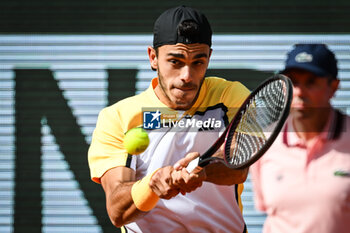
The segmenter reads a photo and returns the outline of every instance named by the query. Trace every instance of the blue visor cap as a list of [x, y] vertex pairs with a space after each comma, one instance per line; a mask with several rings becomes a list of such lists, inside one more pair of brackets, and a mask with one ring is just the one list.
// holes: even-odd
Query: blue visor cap
[[322, 44], [296, 44], [293, 50], [288, 53], [287, 58], [285, 65], [285, 69], [281, 72], [284, 73], [288, 70], [293, 68], [297, 68], [309, 71], [320, 77], [331, 77], [336, 79], [338, 74], [337, 61], [333, 52], [328, 49], [326, 45]]

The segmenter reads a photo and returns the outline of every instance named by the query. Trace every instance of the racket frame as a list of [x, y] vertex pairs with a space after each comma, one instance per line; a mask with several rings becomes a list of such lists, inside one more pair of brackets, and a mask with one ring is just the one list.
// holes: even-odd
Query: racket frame
[[[212, 162], [220, 161], [228, 167], [232, 169], [243, 169], [248, 167], [255, 162], [267, 151], [274, 141], [278, 135], [284, 124], [289, 114], [293, 93], [292, 83], [290, 79], [284, 75], [280, 74], [275, 74], [260, 84], [257, 88], [253, 90], [240, 107], [232, 120], [223, 133], [208, 150], [199, 157], [197, 166], [204, 167]], [[232, 131], [236, 129], [242, 115], [242, 111], [246, 109], [247, 104], [257, 92], [270, 83], [281, 79], [285, 81], [287, 92], [287, 100], [282, 111], [283, 111], [281, 115], [277, 125], [274, 131], [265, 144], [252, 158], [241, 164], [237, 165], [233, 165], [226, 160], [230, 156], [226, 154], [226, 147], [231, 145], [227, 141], [229, 135]], [[224, 143], [224, 159], [216, 157], [211, 157]], [[188, 168], [188, 171], [193, 170]], [[194, 166], [192, 162], [191, 167]]]
[[[237, 112], [233, 120], [231, 121], [225, 136], [224, 144], [224, 164], [230, 168], [235, 169], [243, 169], [248, 167], [258, 160], [270, 147], [277, 137], [281, 130], [285, 122], [288, 117], [290, 111], [291, 101], [292, 103], [293, 90], [292, 83], [290, 79], [284, 75], [280, 74], [277, 74], [272, 77], [266, 80], [262, 83], [254, 90], [250, 94], [241, 106]], [[227, 152], [230, 153], [231, 140], [230, 139], [233, 135], [235, 130], [239, 123], [242, 116], [242, 112], [246, 110], [249, 102], [259, 91], [272, 82], [277, 80], [283, 80], [286, 86], [287, 94], [287, 100], [284, 104], [282, 111], [273, 132], [271, 134], [268, 139], [263, 146], [257, 153], [245, 162], [237, 165], [234, 165], [229, 162], [230, 156]]]

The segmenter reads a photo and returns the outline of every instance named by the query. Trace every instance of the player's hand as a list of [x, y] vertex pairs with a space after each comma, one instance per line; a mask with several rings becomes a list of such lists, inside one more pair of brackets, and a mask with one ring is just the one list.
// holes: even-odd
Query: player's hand
[[187, 193], [191, 192], [202, 186], [202, 184], [206, 177], [205, 172], [193, 173], [194, 172], [190, 173], [189, 174], [185, 167], [180, 170], [174, 170], [172, 174], [172, 179], [174, 184], [179, 187], [181, 193], [184, 195]]
[[174, 170], [175, 169], [171, 166], [167, 166], [159, 169], [155, 172], [151, 179], [149, 183], [150, 188], [161, 198], [165, 199], [169, 199], [177, 195], [180, 191], [178, 184], [174, 184], [172, 174]]
[[182, 169], [187, 167], [190, 162], [198, 157], [199, 157], [200, 154], [197, 152], [193, 152], [189, 153], [183, 158], [178, 161], [174, 164], [174, 169], [180, 171], [178, 170], [182, 170]]
[[[184, 194], [184, 193], [193, 191], [199, 187], [201, 187], [203, 181], [206, 180], [206, 175], [205, 168], [198, 167], [198, 166], [190, 173], [187, 172], [186, 168], [190, 162], [200, 156], [198, 152], [193, 152], [188, 154], [182, 159], [180, 159], [176, 164], [175, 162], [174, 168], [176, 171], [180, 171], [181, 177], [178, 176], [173, 178], [173, 179], [177, 185], [178, 184], [181, 188], [181, 193]], [[179, 173], [174, 173], [174, 175], [179, 175]]]
[[[174, 168], [176, 170], [182, 170], [187, 167], [190, 162], [200, 156], [201, 155], [197, 152], [190, 152], [192, 153], [188, 153], [185, 157], [181, 159], [177, 162], [175, 163]], [[199, 174], [201, 177], [205, 179], [205, 168], [204, 168], [197, 166], [191, 173]]]

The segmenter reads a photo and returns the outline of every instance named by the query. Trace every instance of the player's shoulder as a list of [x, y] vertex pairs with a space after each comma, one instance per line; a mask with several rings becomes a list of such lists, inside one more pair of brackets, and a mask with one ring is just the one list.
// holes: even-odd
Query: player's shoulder
[[222, 78], [216, 77], [207, 77], [205, 80], [206, 85], [207, 89], [207, 94], [208, 98], [213, 98], [219, 100], [228, 106], [240, 106], [250, 93], [250, 91], [241, 83], [237, 81], [230, 81]]
[[234, 85], [243, 85], [240, 82], [236, 81], [230, 81], [224, 78], [215, 76], [209, 76], [205, 78], [205, 83], [206, 81], [207, 85], [214, 86], [219, 86]]
[[235, 91], [241, 91], [246, 92], [248, 89], [241, 83], [237, 81], [230, 81], [223, 78], [214, 76], [209, 76], [211, 77], [206, 77], [205, 80], [207, 86], [209, 90], [222, 91], [226, 89], [235, 89]]

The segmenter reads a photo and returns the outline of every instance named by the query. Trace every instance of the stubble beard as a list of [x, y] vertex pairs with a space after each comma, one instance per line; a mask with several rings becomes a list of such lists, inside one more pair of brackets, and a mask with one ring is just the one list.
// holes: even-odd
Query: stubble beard
[[[177, 101], [172, 101], [172, 100], [166, 91], [166, 87], [163, 84], [162, 79], [163, 81], [163, 76], [159, 70], [159, 69], [157, 70], [158, 82], [159, 86], [162, 92], [169, 102], [176, 105], [177, 106], [176, 109], [181, 110], [186, 110], [190, 108], [195, 102], [197, 99], [201, 88], [204, 81], [204, 77], [203, 77], [201, 82], [200, 83], [198, 90], [195, 97], [194, 98], [191, 102], [190, 104]], [[193, 84], [189, 84], [188, 86], [184, 85], [184, 87], [193, 87]]]

